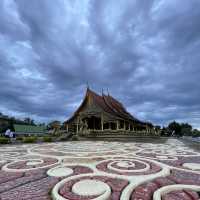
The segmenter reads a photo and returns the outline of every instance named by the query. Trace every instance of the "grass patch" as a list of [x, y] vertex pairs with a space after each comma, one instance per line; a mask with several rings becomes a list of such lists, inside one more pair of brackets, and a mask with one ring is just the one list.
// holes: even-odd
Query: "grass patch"
[[36, 136], [33, 136], [29, 137], [24, 137], [23, 140], [24, 143], [35, 143], [37, 141], [37, 137]]
[[0, 138], [0, 144], [6, 144], [10, 143], [10, 142], [9, 138], [1, 137]]
[[23, 141], [23, 137], [21, 136], [17, 136], [16, 139], [18, 141]]
[[53, 141], [52, 137], [48, 136], [44, 136], [43, 138], [43, 142], [52, 142]]

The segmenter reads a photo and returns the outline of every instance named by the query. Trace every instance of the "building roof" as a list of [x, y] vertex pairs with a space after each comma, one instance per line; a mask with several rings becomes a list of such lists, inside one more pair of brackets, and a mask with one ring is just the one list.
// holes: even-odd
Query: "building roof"
[[0, 119], [5, 120], [10, 120], [10, 118], [8, 116], [4, 115], [0, 115]]
[[45, 129], [46, 130], [45, 126], [38, 126], [26, 125], [14, 124], [14, 129], [16, 133], [44, 133]]
[[121, 103], [113, 97], [110, 95], [106, 95], [104, 94], [100, 95], [91, 90], [92, 89], [87, 88], [86, 94], [84, 99], [81, 104], [70, 119], [69, 119], [65, 122], [69, 122], [73, 120], [80, 111], [85, 104], [87, 100], [88, 97], [90, 96], [97, 105], [102, 108], [103, 111], [119, 118], [126, 120], [138, 122], [143, 124], [144, 123], [134, 117], [128, 112], [126, 110], [122, 103]]

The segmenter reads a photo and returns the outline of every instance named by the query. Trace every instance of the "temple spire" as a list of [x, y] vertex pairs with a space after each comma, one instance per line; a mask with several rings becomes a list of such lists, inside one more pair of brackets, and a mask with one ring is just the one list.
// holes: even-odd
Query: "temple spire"
[[91, 88], [89, 86], [88, 80], [86, 83], [87, 89]]
[[109, 97], [109, 91], [107, 87], [107, 92]]
[[104, 93], [104, 89], [102, 87], [102, 97]]

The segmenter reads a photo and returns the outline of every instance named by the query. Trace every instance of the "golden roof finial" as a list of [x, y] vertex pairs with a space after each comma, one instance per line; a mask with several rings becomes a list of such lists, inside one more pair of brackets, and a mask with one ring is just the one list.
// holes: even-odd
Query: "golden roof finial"
[[104, 89], [102, 87], [102, 97], [104, 93]]
[[89, 86], [88, 80], [86, 83], [87, 89], [91, 88]]

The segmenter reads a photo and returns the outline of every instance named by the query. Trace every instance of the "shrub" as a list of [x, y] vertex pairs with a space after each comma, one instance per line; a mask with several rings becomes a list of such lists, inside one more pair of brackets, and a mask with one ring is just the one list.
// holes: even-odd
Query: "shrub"
[[37, 141], [37, 137], [35, 136], [32, 136], [28, 137], [24, 137], [23, 140], [24, 143], [33, 143]]
[[19, 141], [23, 141], [23, 137], [21, 136], [19, 136], [15, 138], [17, 139], [15, 140]]
[[0, 137], [0, 144], [7, 144], [11, 141], [9, 139], [4, 137]]
[[52, 142], [52, 137], [48, 136], [44, 136], [43, 138], [43, 142]]

